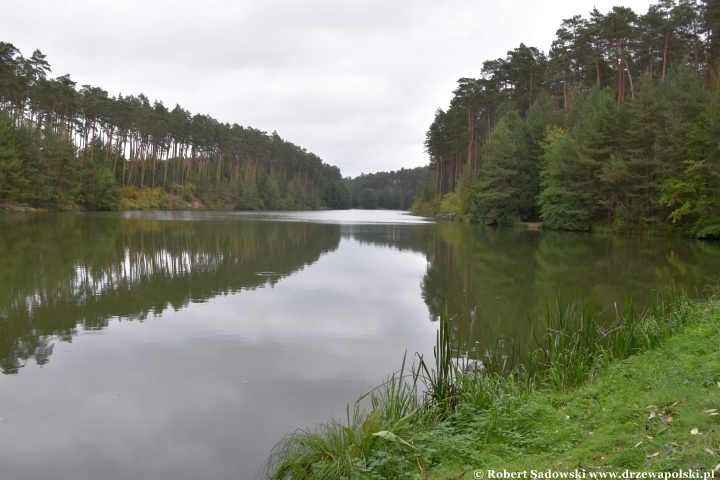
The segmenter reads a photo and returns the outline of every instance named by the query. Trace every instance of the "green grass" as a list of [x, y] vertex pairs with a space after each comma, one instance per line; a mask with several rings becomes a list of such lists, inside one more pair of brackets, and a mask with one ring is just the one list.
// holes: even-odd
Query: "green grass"
[[[714, 409], [720, 410], [720, 302], [709, 302], [688, 306], [692, 324], [670, 337], [658, 348], [605, 365], [593, 378], [577, 388], [563, 391], [543, 387], [529, 393], [509, 391], [482, 405], [463, 402], [453, 420], [432, 429], [419, 428], [414, 432], [417, 449], [432, 448], [433, 454], [424, 458], [434, 471], [428, 478], [458, 478], [462, 472], [470, 469], [547, 470], [563, 471], [567, 469], [662, 471], [703, 468], [710, 471], [720, 463], [720, 416], [712, 415]], [[696, 427], [699, 435], [690, 433]]]
[[[404, 367], [384, 384], [365, 395], [348, 412], [347, 422], [333, 422], [289, 435], [276, 446], [262, 474], [275, 479], [317, 479], [391, 478], [424, 479], [470, 478], [474, 469], [539, 470], [598, 469], [663, 470], [697, 468], [713, 469], [720, 461], [720, 416], [711, 410], [720, 408], [720, 302], [712, 299], [698, 304], [679, 293], [666, 304], [656, 297], [647, 311], [639, 314], [629, 299], [622, 308], [615, 306], [612, 318], [600, 318], [592, 301], [564, 301], [560, 296], [546, 306], [545, 318], [525, 356], [508, 369], [496, 367], [497, 352], [488, 352], [486, 373], [468, 371], [453, 355], [449, 332], [450, 319], [441, 317], [432, 366], [421, 357], [406, 371]], [[369, 400], [369, 411], [361, 406]], [[690, 434], [695, 427], [699, 435]]]

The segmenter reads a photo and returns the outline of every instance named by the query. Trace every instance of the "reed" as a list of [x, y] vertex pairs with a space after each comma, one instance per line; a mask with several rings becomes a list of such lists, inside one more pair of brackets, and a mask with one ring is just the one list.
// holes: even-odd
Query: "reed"
[[450, 321], [447, 316], [447, 308], [440, 315], [438, 331], [436, 335], [436, 344], [434, 348], [434, 366], [428, 366], [422, 354], [416, 354], [418, 359], [418, 367], [413, 366], [413, 375], [421, 380], [425, 389], [425, 400], [424, 404], [426, 408], [437, 408], [441, 413], [452, 411], [456, 406], [458, 394], [457, 387], [457, 379], [460, 368], [460, 361], [454, 356], [451, 344]]
[[[419, 371], [414, 366], [407, 370], [405, 364], [407, 355], [404, 355], [401, 370], [391, 375], [385, 382], [362, 395], [352, 406], [348, 405], [346, 422], [332, 421], [307, 430], [301, 429], [287, 436], [276, 444], [261, 470], [263, 477], [270, 479], [315, 479], [320, 480], [346, 478], [354, 478], [366, 470], [366, 460], [381, 446], [393, 445], [398, 449], [412, 450], [416, 448], [401, 437], [404, 430], [423, 413], [418, 387]], [[362, 407], [369, 401], [370, 411]]]
[[274, 448], [262, 471], [266, 479], [313, 479], [368, 478], [370, 471], [379, 474], [393, 454], [401, 462], [416, 464], [423, 477], [421, 455], [409, 436], [445, 421], [456, 421], [463, 416], [462, 410], [487, 411], [489, 415], [485, 427], [486, 442], [494, 427], [492, 412], [507, 409], [535, 390], [564, 390], [577, 387], [591, 378], [608, 362], [652, 349], [692, 320], [692, 303], [686, 293], [672, 290], [664, 297], [655, 291], [646, 310], [639, 312], [629, 297], [621, 308], [614, 304], [609, 315], [604, 315], [592, 298], [567, 300], [558, 292], [552, 302], [546, 300], [541, 324], [533, 329], [530, 342], [519, 356], [514, 348], [509, 356], [499, 343], [484, 354], [482, 369], [472, 368], [459, 351], [461, 342], [452, 346], [452, 319], [444, 312], [440, 315], [433, 362], [426, 361], [422, 354], [416, 354], [417, 363], [406, 368], [406, 354], [400, 370], [388, 377], [387, 381], [361, 396], [352, 407], [348, 405], [346, 422], [332, 421], [308, 430], [299, 430], [281, 440]]
[[654, 347], [689, 321], [690, 301], [686, 293], [669, 290], [667, 301], [657, 292], [651, 296], [649, 308], [642, 312], [638, 312], [631, 298], [627, 297], [622, 309], [613, 303], [613, 311], [609, 318], [603, 318], [592, 298], [567, 301], [558, 293], [553, 304], [545, 301], [544, 320], [546, 333], [542, 339], [533, 334], [534, 347], [530, 348], [523, 365], [526, 373], [526, 384], [544, 385], [560, 389], [575, 387], [590, 378], [604, 363], [639, 353]]

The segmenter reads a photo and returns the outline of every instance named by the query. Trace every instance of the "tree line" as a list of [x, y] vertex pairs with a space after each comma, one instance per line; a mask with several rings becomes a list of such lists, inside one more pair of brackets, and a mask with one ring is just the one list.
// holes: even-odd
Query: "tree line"
[[424, 186], [429, 173], [428, 166], [410, 169], [402, 168], [396, 171], [384, 172], [379, 172], [371, 174], [362, 174], [354, 178], [345, 178], [344, 181], [351, 195], [351, 208], [372, 209], [409, 210], [413, 202]]
[[522, 221], [542, 220], [545, 227], [570, 230], [586, 230], [599, 226], [607, 228], [677, 232], [704, 238], [720, 236], [720, 82], [717, 71], [720, 54], [720, 0], [662, 0], [640, 15], [625, 7], [615, 7], [604, 15], [594, 8], [587, 19], [579, 15], [562, 21], [548, 54], [522, 44], [502, 58], [483, 62], [481, 78], [461, 78], [447, 110], [438, 109], [426, 136], [425, 147], [430, 157], [434, 188], [423, 192], [415, 206], [415, 210], [444, 210], [490, 224], [508, 225]]
[[193, 114], [177, 105], [171, 110], [160, 101], [151, 102], [144, 94], [111, 97], [104, 89], [87, 85], [78, 87], [68, 74], [50, 79], [51, 68], [45, 56], [38, 49], [27, 59], [10, 43], [0, 42], [0, 202], [61, 210], [68, 209], [108, 210], [138, 206], [157, 208], [177, 206], [177, 197], [191, 203], [197, 198], [210, 208], [261, 209], [291, 209], [350, 208], [350, 196], [338, 168], [324, 163], [318, 156], [281, 138], [275, 131], [271, 134], [249, 127], [220, 122], [207, 115]]

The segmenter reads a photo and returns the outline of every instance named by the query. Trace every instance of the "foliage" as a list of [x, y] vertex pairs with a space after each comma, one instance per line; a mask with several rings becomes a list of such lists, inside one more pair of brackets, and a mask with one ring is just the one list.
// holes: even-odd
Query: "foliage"
[[[594, 228], [688, 234], [700, 238], [720, 238], [720, 149], [720, 90], [717, 86], [720, 28], [720, 7], [714, 3], [662, 0], [640, 15], [625, 7], [616, 7], [604, 14], [594, 8], [587, 19], [579, 15], [563, 20], [548, 55], [522, 44], [502, 58], [483, 62], [480, 78], [460, 78], [447, 110], [438, 109], [426, 135], [425, 147], [429, 156], [435, 192], [441, 198], [454, 191], [461, 192], [462, 205], [433, 205], [428, 199], [418, 202], [413, 211], [424, 212], [453, 209], [483, 223], [499, 225], [542, 220], [546, 229], [589, 230]], [[466, 204], [468, 192], [475, 198]]]
[[335, 181], [328, 183], [323, 194], [323, 200], [329, 209], [349, 209], [351, 206], [351, 193], [347, 186], [342, 181], [336, 180]]
[[358, 196], [358, 200], [360, 208], [365, 209], [376, 209], [378, 206], [378, 199], [375, 190], [369, 188], [365, 188], [359, 192]]
[[[324, 163], [319, 157], [283, 139], [275, 131], [271, 134], [236, 124], [223, 124], [206, 115], [194, 115], [177, 105], [171, 110], [158, 101], [151, 103], [145, 95], [109, 97], [107, 91], [86, 85], [79, 89], [68, 75], [49, 79], [50, 65], [38, 49], [27, 59], [11, 44], [0, 41], [0, 199], [11, 202], [22, 202], [34, 207], [65, 210], [70, 209], [108, 210], [135, 207], [128, 194], [121, 200], [120, 191], [165, 189], [167, 193], [182, 187], [180, 195], [187, 204], [195, 205], [196, 195], [207, 208], [285, 209], [349, 208], [349, 202], [339, 169]], [[179, 207], [184, 203], [160, 201], [153, 192], [138, 208]]]
[[0, 112], [0, 200], [10, 200], [18, 198], [20, 190], [25, 182], [21, 181], [21, 164], [18, 152], [15, 147], [15, 135], [14, 128], [9, 117], [4, 112]]
[[514, 111], [503, 116], [484, 147], [483, 154], [483, 166], [479, 172], [475, 187], [475, 201], [472, 209], [474, 217], [487, 224], [512, 225], [519, 221], [521, 209], [527, 206], [521, 204], [522, 192], [532, 188], [528, 183], [527, 173], [528, 173], [525, 123]]
[[[428, 167], [418, 167], [413, 169], [407, 169], [403, 168], [397, 171], [385, 172], [380, 172], [372, 174], [363, 174], [354, 178], [347, 178], [343, 181], [351, 196], [351, 207], [356, 208], [377, 208], [397, 210], [408, 210], [424, 186], [428, 177]], [[376, 207], [368, 207], [364, 204], [373, 205], [366, 190], [370, 190], [374, 193], [376, 200]]]
[[440, 208], [440, 198], [435, 192], [429, 176], [428, 176], [423, 186], [418, 195], [415, 199], [410, 209], [412, 212], [418, 215], [431, 215], [437, 213]]

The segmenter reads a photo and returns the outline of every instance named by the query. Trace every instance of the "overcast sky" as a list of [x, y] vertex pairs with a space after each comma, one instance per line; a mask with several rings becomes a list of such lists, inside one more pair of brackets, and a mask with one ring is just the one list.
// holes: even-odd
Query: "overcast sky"
[[160, 0], [0, 0], [0, 40], [14, 44], [27, 57], [36, 47], [46, 54], [56, 77], [68, 73], [80, 85], [88, 84], [106, 89], [110, 95], [141, 93], [172, 108], [176, 103], [193, 113], [207, 114], [221, 121], [277, 132], [285, 139], [319, 155], [327, 163], [339, 166], [344, 176], [415, 167], [428, 163], [422, 141], [438, 107], [447, 108], [458, 77], [479, 77], [482, 61], [503, 56], [522, 42], [547, 52], [562, 19], [578, 14], [586, 15], [595, 5], [603, 14], [619, 4], [644, 14], [652, 2], [640, 0], [509, 0], [499, 1], [477, 0], [204, 0], [195, 2]]

